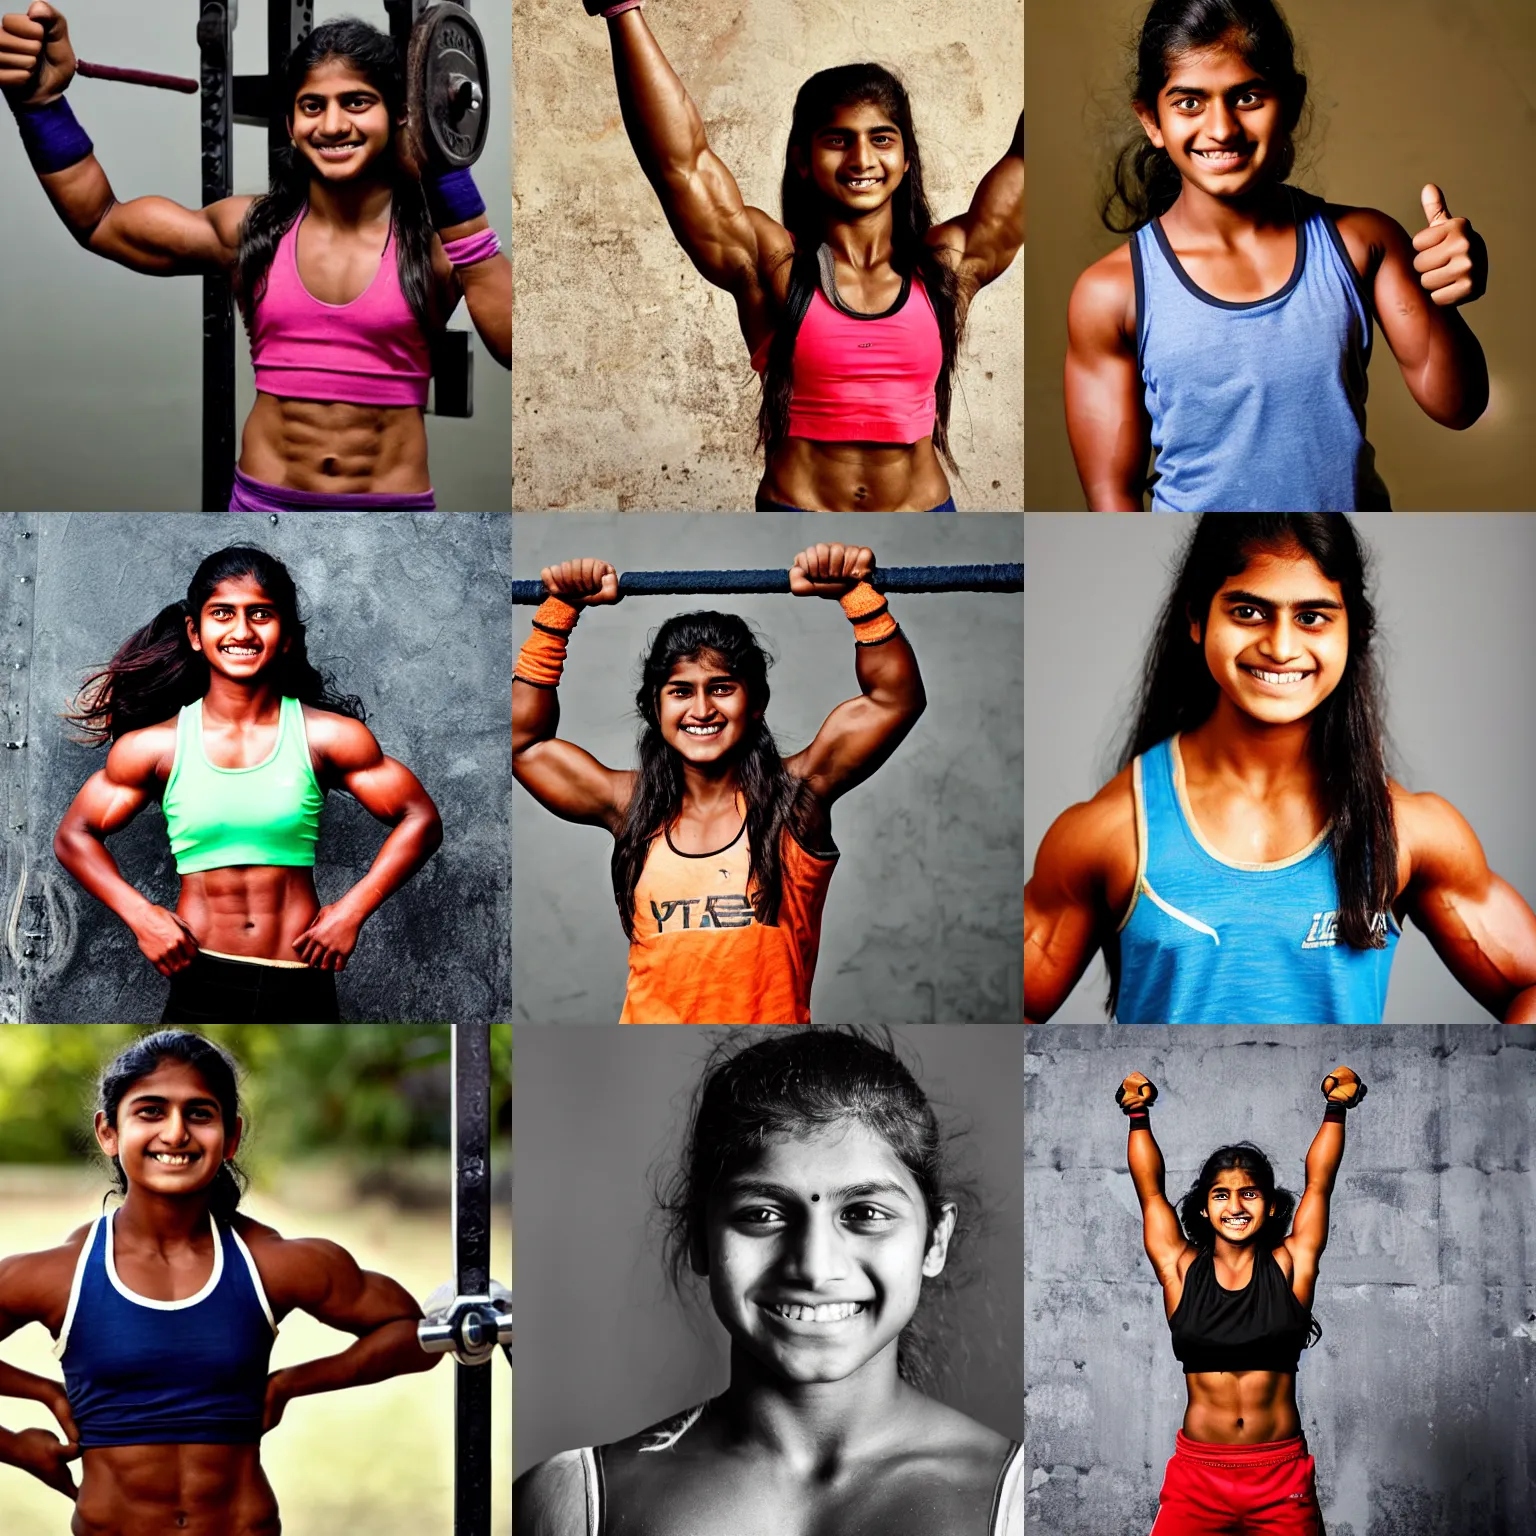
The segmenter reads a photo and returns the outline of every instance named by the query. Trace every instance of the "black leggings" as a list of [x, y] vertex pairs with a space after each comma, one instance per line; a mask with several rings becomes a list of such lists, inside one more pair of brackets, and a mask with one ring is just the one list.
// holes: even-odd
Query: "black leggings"
[[173, 975], [170, 992], [161, 1020], [162, 1024], [257, 1023], [340, 1023], [334, 973], [317, 969], [267, 965], [198, 953], [189, 967]]

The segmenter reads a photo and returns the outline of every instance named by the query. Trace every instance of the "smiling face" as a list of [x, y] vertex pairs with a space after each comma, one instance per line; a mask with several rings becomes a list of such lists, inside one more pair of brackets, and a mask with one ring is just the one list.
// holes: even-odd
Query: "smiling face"
[[278, 606], [253, 575], [231, 577], [219, 583], [204, 603], [196, 622], [187, 618], [188, 636], [194, 650], [204, 655], [213, 669], [236, 681], [251, 681], [287, 648]]
[[1227, 1169], [1219, 1173], [1208, 1193], [1204, 1210], [1217, 1236], [1238, 1245], [1251, 1242], [1275, 1210], [1249, 1170]]
[[923, 1279], [942, 1273], [955, 1220], [955, 1208], [947, 1206], [931, 1234], [920, 1186], [886, 1140], [854, 1121], [808, 1136], [775, 1141], [752, 1163], [733, 1172], [710, 1196], [705, 1215], [704, 1252], [695, 1252], [695, 1269], [707, 1270], [714, 1311], [737, 1345], [775, 1376], [798, 1384], [840, 1382], [883, 1355], [894, 1374], [897, 1339], [916, 1311]]
[[1167, 78], [1154, 103], [1136, 103], [1136, 110], [1151, 143], [1166, 150], [1185, 182], [1219, 199], [1235, 199], [1268, 183], [1282, 181], [1287, 171], [1285, 107], [1279, 94], [1233, 46], [1221, 44], [1179, 54], [1170, 61]]
[[312, 173], [329, 182], [352, 181], [378, 162], [390, 144], [393, 125], [382, 93], [348, 61], [334, 58], [321, 61], [310, 70], [297, 94], [288, 124], [296, 152], [309, 162]]
[[720, 656], [702, 651], [698, 656], [675, 663], [657, 698], [658, 725], [664, 741], [688, 762], [702, 767], [723, 760], [742, 744], [752, 719], [760, 718], [762, 712], [751, 709], [746, 686], [728, 673]]
[[[1212, 600], [1204, 626], [1203, 649], [1209, 669], [1229, 704], [1261, 724], [1288, 724], [1308, 716], [1333, 692], [1342, 678], [1349, 654], [1348, 620], [1341, 585], [1325, 577], [1311, 557], [1294, 550], [1254, 554], [1243, 571], [1225, 581]], [[1202, 644], [1201, 624], [1191, 617], [1190, 639]]]
[[856, 218], [889, 204], [907, 172], [906, 148], [900, 131], [885, 108], [869, 103], [856, 103], [835, 108], [830, 119], [812, 133], [808, 147], [799, 157], [802, 174], [808, 176], [822, 195]]
[[234, 1157], [243, 1127], [237, 1118], [232, 1135], [226, 1135], [222, 1111], [216, 1095], [196, 1068], [178, 1061], [162, 1061], [153, 1072], [135, 1081], [120, 1100], [113, 1125], [98, 1111], [95, 1121], [97, 1140], [108, 1157], [118, 1157], [129, 1184], [157, 1194], [181, 1197], [199, 1193], [214, 1181], [224, 1160]]

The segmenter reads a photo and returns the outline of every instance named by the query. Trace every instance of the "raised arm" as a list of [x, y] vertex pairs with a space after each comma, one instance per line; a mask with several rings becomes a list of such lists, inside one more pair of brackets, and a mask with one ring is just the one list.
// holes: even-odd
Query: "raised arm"
[[280, 1420], [287, 1403], [298, 1397], [375, 1383], [401, 1375], [427, 1371], [442, 1357], [422, 1351], [416, 1337], [421, 1310], [403, 1286], [386, 1276], [361, 1269], [348, 1251], [323, 1239], [282, 1240], [268, 1229], [256, 1227], [260, 1235], [251, 1247], [265, 1278], [270, 1276], [269, 1297], [276, 1311], [299, 1309], [331, 1327], [354, 1335], [358, 1341], [342, 1352], [273, 1372], [268, 1380], [264, 1430], [272, 1430]]
[[1327, 1102], [1324, 1119], [1307, 1152], [1305, 1187], [1285, 1244], [1293, 1260], [1292, 1291], [1304, 1305], [1311, 1308], [1320, 1260], [1328, 1238], [1331, 1196], [1345, 1147], [1345, 1119], [1347, 1111], [1359, 1105], [1366, 1094], [1366, 1085], [1347, 1066], [1338, 1067], [1323, 1080], [1322, 1091]]
[[789, 574], [791, 591], [796, 595], [838, 599], [855, 627], [855, 670], [861, 696], [838, 705], [827, 718], [810, 745], [787, 762], [791, 772], [806, 781], [817, 798], [827, 805], [872, 775], [890, 757], [921, 716], [927, 702], [915, 654], [891, 615], [884, 597], [864, 580], [876, 568], [873, 552], [867, 548], [820, 543], [798, 554]]
[[1490, 393], [1487, 366], [1481, 346], [1457, 307], [1478, 299], [1486, 287], [1487, 259], [1484, 243], [1466, 220], [1450, 218], [1438, 187], [1426, 186], [1422, 195], [1429, 226], [1411, 239], [1392, 217], [1372, 209], [1350, 209], [1337, 220], [1353, 256], [1363, 248], [1368, 271], [1374, 268], [1372, 297], [1375, 314], [1411, 394], [1424, 412], [1439, 424], [1459, 431], [1473, 425], [1485, 411]]
[[617, 571], [607, 562], [588, 558], [568, 561], [541, 571], [541, 579], [550, 598], [535, 612], [532, 631], [519, 656], [512, 684], [512, 761], [514, 777], [545, 808], [565, 820], [618, 830], [628, 803], [631, 774], [608, 769], [586, 751], [558, 737], [559, 711], [558, 690], [570, 633], [583, 610], [619, 602]]
[[993, 281], [1007, 270], [1025, 242], [1025, 170], [1024, 115], [1021, 111], [1012, 141], [1003, 156], [982, 178], [967, 213], [930, 230], [929, 243], [952, 253], [963, 277], [976, 289]]
[[1490, 869], [1484, 850], [1470, 825], [1455, 807], [1437, 795], [1400, 793], [1396, 802], [1398, 816], [1407, 833], [1411, 872], [1405, 892], [1407, 911], [1456, 979], [1483, 1008], [1505, 1023], [1536, 1023], [1536, 915], [1519, 892]]
[[[58, 1421], [65, 1439], [39, 1427], [15, 1432], [0, 1426], [0, 1464], [18, 1467], [73, 1500], [77, 1490], [67, 1464], [80, 1456], [78, 1433], [63, 1384], [0, 1362], [0, 1398], [36, 1401], [46, 1406]], [[66, 1295], [78, 1247], [0, 1259], [0, 1340], [32, 1321], [44, 1321], [48, 1292], [62, 1283]]]
[[791, 249], [786, 231], [761, 210], [747, 207], [731, 173], [708, 144], [701, 115], [652, 33], [641, 9], [633, 8], [611, 18], [607, 23], [622, 116], [633, 148], [674, 233], [693, 265], [708, 281], [742, 298], [753, 290], [766, 264], [783, 258]]
[[347, 790], [371, 815], [392, 828], [364, 876], [336, 902], [323, 907], [292, 945], [298, 957], [314, 968], [341, 971], [355, 948], [361, 925], [420, 868], [442, 843], [442, 819], [430, 797], [408, 768], [383, 753], [371, 731], [359, 721], [322, 711], [306, 712], [306, 730], [320, 757], [326, 780]]
[[468, 169], [446, 170], [429, 162], [424, 165], [412, 134], [404, 132], [397, 141], [397, 153], [405, 167], [418, 175], [438, 241], [433, 253], [434, 269], [446, 288], [447, 298], [441, 318], [444, 322], [462, 295], [474, 326], [489, 352], [502, 367], [510, 368], [512, 325], [512, 272], [510, 262], [489, 222], [482, 197]]
[[1074, 287], [1068, 310], [1068, 345], [1064, 381], [1068, 434], [1089, 511], [1141, 511], [1148, 472], [1151, 425], [1145, 406], [1135, 338], [1134, 283], [1128, 248], [1121, 248], [1083, 272]]
[[203, 209], [187, 209], [165, 198], [147, 197], [119, 203], [88, 137], [75, 121], [64, 96], [77, 65], [64, 16], [42, 0], [36, 0], [25, 14], [7, 14], [0, 23], [0, 84], [16, 116], [24, 145], [42, 186], [64, 224], [83, 247], [138, 272], [156, 276], [232, 270], [238, 251], [240, 224], [250, 198], [228, 198]]
[[105, 904], [131, 929], [143, 954], [162, 975], [170, 976], [190, 965], [199, 948], [187, 925], [174, 913], [151, 902], [123, 878], [104, 840], [127, 824], [160, 791], [162, 759], [174, 738], [174, 726], [163, 726], [128, 733], [111, 745], [105, 766], [90, 777], [72, 801], [56, 832], [53, 847], [60, 864], [92, 895]]
[[1165, 1164], [1150, 1127], [1149, 1110], [1157, 1098], [1157, 1088], [1138, 1071], [1127, 1076], [1114, 1096], [1128, 1122], [1127, 1160], [1142, 1213], [1144, 1249], [1160, 1282], [1166, 1287], [1177, 1281], [1179, 1261], [1191, 1247], [1184, 1235], [1177, 1214], [1165, 1194]]

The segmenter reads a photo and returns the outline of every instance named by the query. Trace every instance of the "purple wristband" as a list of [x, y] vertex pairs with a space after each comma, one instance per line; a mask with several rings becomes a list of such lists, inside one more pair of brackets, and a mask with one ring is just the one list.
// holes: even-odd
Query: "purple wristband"
[[500, 252], [501, 244], [495, 230], [488, 227], [484, 230], [443, 243], [444, 251], [454, 268], [465, 268], [492, 258]]
[[610, 20], [627, 11], [643, 7], [644, 0], [618, 0], [618, 3], [609, 4], [602, 0], [586, 0], [586, 8], [589, 15], [597, 15], [606, 20]]
[[443, 229], [467, 222], [485, 213], [486, 207], [468, 168], [444, 172], [429, 170], [422, 176], [422, 186], [434, 228]]
[[77, 121], [67, 101], [63, 97], [37, 107], [12, 104], [24, 149], [35, 171], [40, 175], [62, 171], [78, 163], [93, 153], [92, 141]]

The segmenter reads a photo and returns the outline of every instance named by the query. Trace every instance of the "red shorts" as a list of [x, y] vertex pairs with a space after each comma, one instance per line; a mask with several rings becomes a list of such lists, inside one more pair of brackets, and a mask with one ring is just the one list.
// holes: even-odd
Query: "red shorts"
[[1179, 1431], [1174, 1455], [1169, 1461], [1159, 1503], [1159, 1513], [1149, 1536], [1325, 1536], [1315, 1488], [1314, 1464], [1302, 1437], [1254, 1445], [1219, 1445], [1193, 1441]]

